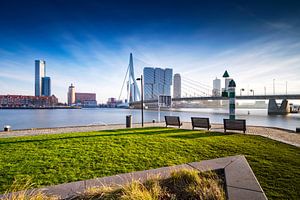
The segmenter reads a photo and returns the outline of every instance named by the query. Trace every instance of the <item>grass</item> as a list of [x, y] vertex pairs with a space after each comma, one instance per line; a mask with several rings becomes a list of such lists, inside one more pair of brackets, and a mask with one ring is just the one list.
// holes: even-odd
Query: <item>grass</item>
[[113, 188], [107, 187], [92, 188], [88, 189], [85, 193], [79, 196], [76, 200], [145, 200], [191, 200], [189, 199], [200, 200], [204, 199], [225, 200], [225, 193], [222, 185], [222, 181], [218, 177], [217, 175], [212, 172], [200, 173], [195, 170], [181, 170], [179, 171], [172, 172], [170, 177], [165, 179], [161, 179], [160, 177], [150, 179], [143, 183], [139, 181], [134, 181], [131, 183], [122, 187], [117, 187]]
[[0, 139], [0, 193], [7, 191], [15, 180], [31, 179], [34, 187], [38, 187], [100, 177], [122, 173], [161, 167], [234, 155], [245, 155], [256, 176], [269, 199], [299, 199], [300, 195], [300, 149], [296, 147], [258, 136], [238, 134], [227, 134], [167, 128], [146, 128], [144, 129], [136, 129], [116, 130], [93, 132], [35, 136]]

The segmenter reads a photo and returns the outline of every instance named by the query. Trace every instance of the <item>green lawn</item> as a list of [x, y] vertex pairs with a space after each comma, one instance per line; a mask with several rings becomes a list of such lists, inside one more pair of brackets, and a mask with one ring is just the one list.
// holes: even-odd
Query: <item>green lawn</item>
[[18, 180], [30, 177], [35, 187], [50, 185], [112, 175], [134, 171], [161, 167], [234, 155], [245, 155], [266, 194], [269, 199], [300, 199], [300, 148], [294, 147], [262, 137], [239, 134], [227, 134], [167, 128], [146, 128], [144, 129], [134, 129], [80, 133], [61, 134], [0, 139], [0, 193], [6, 191], [16, 178]]

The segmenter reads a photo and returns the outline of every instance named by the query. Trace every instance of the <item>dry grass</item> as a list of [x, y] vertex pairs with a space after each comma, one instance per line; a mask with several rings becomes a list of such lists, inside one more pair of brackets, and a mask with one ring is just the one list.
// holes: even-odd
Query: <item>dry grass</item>
[[15, 180], [12, 185], [10, 189], [6, 192], [4, 193], [4, 197], [1, 198], [1, 200], [58, 200], [59, 198], [55, 196], [48, 196], [44, 194], [40, 191], [36, 190], [29, 190], [29, 188], [32, 188], [33, 184], [32, 184], [30, 179], [26, 179], [22, 180]]
[[200, 173], [195, 170], [183, 170], [179, 171], [173, 172], [169, 178], [163, 179], [158, 178], [147, 180], [144, 184], [139, 181], [134, 181], [131, 183], [122, 187], [104, 187], [92, 188], [88, 189], [85, 193], [75, 199], [78, 200], [188, 200], [186, 199], [202, 200], [206, 199], [211, 200], [221, 200], [225, 199], [225, 193], [221, 185], [221, 181], [219, 179], [217, 175], [211, 172]]

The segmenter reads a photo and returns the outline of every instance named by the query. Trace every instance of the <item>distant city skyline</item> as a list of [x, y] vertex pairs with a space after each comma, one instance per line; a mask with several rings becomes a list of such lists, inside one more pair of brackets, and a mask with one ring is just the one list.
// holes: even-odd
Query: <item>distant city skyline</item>
[[237, 84], [237, 92], [241, 88], [263, 94], [265, 88], [270, 95], [273, 91], [273, 82], [275, 78], [276, 92], [284, 94], [287, 81], [288, 93], [300, 93], [300, 80], [298, 76], [300, 72], [300, 17], [300, 1], [232, 1], [207, 3], [199, 1], [105, 1], [63, 1], [29, 1], [5, 0], [0, 2], [0, 94], [13, 94], [34, 95], [34, 60], [40, 59], [47, 61], [47, 76], [51, 77], [51, 93], [57, 96], [60, 102], [67, 102], [66, 94], [71, 83], [76, 84], [76, 91], [81, 92], [86, 91], [97, 94], [98, 103], [105, 103], [108, 97], [118, 97], [128, 64], [128, 56], [131, 51], [134, 57], [135, 74], [136, 78], [143, 73], [143, 68], [148, 66], [173, 67], [173, 73], [180, 73], [182, 78], [187, 77], [211, 86], [214, 78], [222, 76], [223, 72], [227, 69]]

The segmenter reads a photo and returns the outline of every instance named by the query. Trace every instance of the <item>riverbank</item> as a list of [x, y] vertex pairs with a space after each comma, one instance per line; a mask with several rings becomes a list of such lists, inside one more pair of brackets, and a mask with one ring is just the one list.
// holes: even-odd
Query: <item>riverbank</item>
[[[126, 128], [124, 124], [113, 124], [109, 125], [100, 125], [78, 126], [59, 127], [53, 128], [41, 128], [31, 129], [15, 130], [8, 132], [0, 132], [0, 138], [4, 138], [24, 136], [29, 136], [51, 134], [76, 133], [77, 132], [88, 132], [104, 130], [113, 130]], [[291, 130], [272, 127], [258, 126], [247, 126], [246, 134], [253, 135], [258, 135], [298, 147], [300, 147], [300, 135]], [[224, 130], [222, 124], [212, 124], [211, 131], [216, 132], [223, 132]], [[145, 123], [143, 127], [164, 127], [166, 123]], [[181, 129], [191, 130], [192, 126], [190, 122], [183, 122], [183, 125]], [[133, 128], [141, 128], [141, 124], [137, 123], [133, 124]]]
[[49, 109], [81, 109], [81, 107], [73, 106], [55, 106], [53, 107], [0, 107], [0, 109], [7, 110], [33, 110], [42, 109], [40, 110]]

